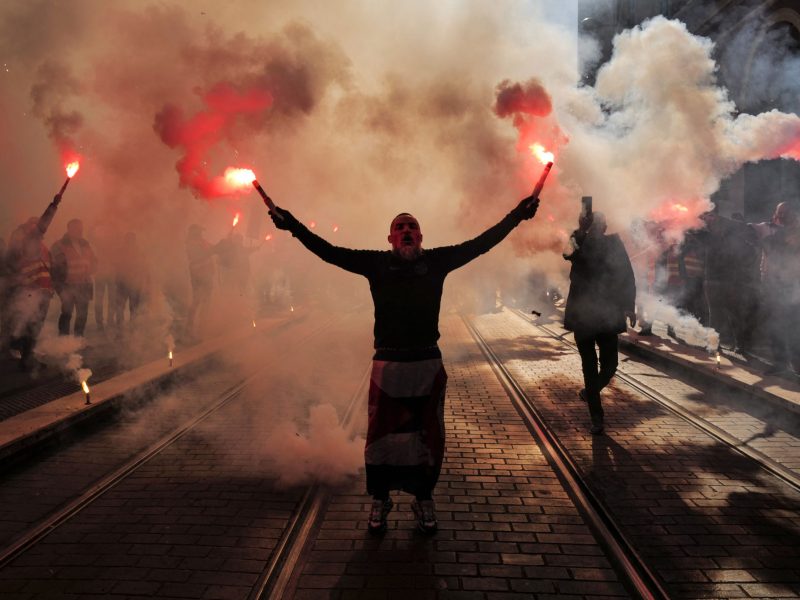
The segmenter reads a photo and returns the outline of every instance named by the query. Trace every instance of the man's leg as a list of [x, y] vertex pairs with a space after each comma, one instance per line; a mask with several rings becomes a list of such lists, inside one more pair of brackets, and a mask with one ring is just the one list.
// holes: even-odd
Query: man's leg
[[597, 384], [599, 392], [607, 386], [615, 374], [618, 366], [618, 335], [614, 333], [597, 334], [596, 340], [599, 351], [599, 362], [600, 366]]
[[94, 318], [98, 329], [102, 331], [104, 328], [104, 303], [109, 285], [108, 280], [99, 278], [95, 282], [94, 307]]
[[32, 367], [33, 351], [47, 315], [50, 301], [50, 294], [46, 292], [37, 290], [29, 295], [29, 301], [33, 303], [32, 309], [27, 318], [18, 347], [21, 354], [20, 367], [26, 370]]
[[581, 359], [585, 393], [585, 398], [587, 402], [592, 422], [592, 433], [603, 433], [603, 411], [600, 399], [600, 393], [597, 354], [595, 348], [595, 335], [580, 335], [576, 334], [575, 339]]
[[70, 331], [70, 323], [75, 306], [75, 289], [71, 286], [65, 286], [60, 293], [61, 303], [61, 312], [58, 321], [59, 335], [69, 335]]
[[75, 324], [74, 329], [75, 335], [83, 337], [88, 316], [88, 309], [91, 298], [92, 287], [91, 284], [85, 284], [78, 287], [75, 300], [76, 312]]

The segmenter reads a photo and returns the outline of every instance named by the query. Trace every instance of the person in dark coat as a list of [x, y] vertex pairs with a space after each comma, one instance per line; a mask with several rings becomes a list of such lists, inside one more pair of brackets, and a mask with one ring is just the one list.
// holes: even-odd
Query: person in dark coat
[[412, 506], [420, 529], [427, 534], [436, 531], [437, 523], [432, 493], [438, 479], [444, 457], [444, 402], [447, 377], [437, 342], [440, 336], [438, 325], [441, 297], [446, 276], [492, 248], [507, 236], [522, 220], [533, 218], [538, 207], [539, 198], [527, 197], [497, 224], [475, 238], [457, 245], [426, 250], [422, 248], [422, 234], [417, 218], [402, 212], [392, 220], [388, 237], [392, 251], [349, 249], [335, 246], [313, 233], [287, 211], [279, 208], [269, 214], [277, 227], [291, 232], [305, 247], [325, 261], [368, 279], [374, 304], [374, 354], [368, 404], [368, 427], [365, 454], [367, 490], [374, 497], [368, 525], [371, 532], [382, 532], [386, 526], [386, 517], [393, 505], [390, 490], [402, 490], [415, 496]]
[[[573, 332], [581, 358], [584, 387], [578, 394], [588, 405], [592, 424], [591, 431], [594, 435], [604, 432], [604, 413], [601, 402], [600, 393], [608, 384], [616, 372], [618, 361], [618, 334], [626, 331], [626, 317], [634, 327], [636, 322], [635, 310], [636, 290], [634, 275], [630, 260], [618, 234], [606, 235], [606, 220], [603, 213], [597, 212], [591, 216], [586, 230], [578, 229], [572, 236], [574, 252], [564, 258], [571, 261], [570, 286], [565, 311], [564, 327]], [[597, 348], [599, 352], [599, 370]]]

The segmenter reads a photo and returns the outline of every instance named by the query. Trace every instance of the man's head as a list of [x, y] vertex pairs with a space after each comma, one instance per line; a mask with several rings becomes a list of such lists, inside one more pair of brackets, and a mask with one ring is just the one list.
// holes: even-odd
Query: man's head
[[71, 219], [67, 224], [67, 232], [69, 237], [74, 240], [78, 240], [83, 238], [83, 222], [79, 219]]
[[591, 224], [588, 231], [589, 235], [596, 236], [600, 236], [604, 234], [607, 228], [607, 223], [605, 215], [601, 212], [596, 211], [592, 213], [592, 219]]
[[418, 257], [421, 251], [422, 235], [419, 224], [415, 217], [408, 213], [400, 213], [391, 222], [389, 234], [387, 238], [391, 245], [394, 253], [402, 258], [409, 260]]
[[797, 216], [792, 207], [788, 202], [781, 202], [776, 207], [772, 218], [772, 222], [777, 225], [784, 226], [793, 226], [797, 221]]

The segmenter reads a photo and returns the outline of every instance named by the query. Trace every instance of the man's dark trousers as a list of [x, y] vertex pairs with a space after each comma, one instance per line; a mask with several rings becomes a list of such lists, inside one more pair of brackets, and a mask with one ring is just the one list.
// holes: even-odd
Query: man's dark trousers
[[[598, 420], [602, 423], [604, 413], [600, 398], [600, 393], [608, 384], [614, 375], [618, 365], [618, 335], [614, 333], [599, 333], [581, 334], [575, 333], [575, 339], [581, 359], [583, 375], [589, 409], [593, 422]], [[598, 367], [598, 353], [595, 348], [595, 344], [599, 350], [599, 370]]]

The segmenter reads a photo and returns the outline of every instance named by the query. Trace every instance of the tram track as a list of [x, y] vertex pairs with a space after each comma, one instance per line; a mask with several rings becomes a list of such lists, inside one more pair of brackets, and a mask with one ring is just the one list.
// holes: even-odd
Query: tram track
[[464, 323], [539, 446], [575, 504], [586, 520], [609, 559], [614, 565], [634, 596], [648, 600], [666, 599], [670, 597], [655, 574], [651, 570], [614, 520], [609, 510], [586, 482], [579, 468], [546, 420], [467, 316], [461, 316]]
[[[625, 368], [619, 367], [615, 376], [620, 381], [640, 394], [655, 402], [662, 407], [723, 444], [740, 454], [755, 462], [765, 471], [776, 477], [796, 490], [800, 492], [800, 476], [758, 450], [749, 446], [744, 442], [716, 425], [697, 415], [669, 398], [652, 387], [638, 380], [635, 376], [625, 372]], [[509, 309], [511, 313], [527, 323], [545, 333], [577, 353], [577, 348], [575, 344], [568, 341], [564, 335], [552, 330], [545, 325], [535, 322], [519, 309]]]
[[[4, 568], [32, 547], [89, 507], [97, 500], [135, 473], [144, 465], [191, 432], [210, 417], [240, 397], [244, 390], [267, 375], [263, 370], [259, 369], [245, 376], [242, 380], [229, 387], [217, 398], [204, 407], [201, 411], [185, 420], [109, 473], [98, 479], [81, 493], [29, 527], [9, 544], [0, 550], [0, 569]], [[347, 317], [329, 318], [321, 325], [298, 339], [298, 343], [302, 343], [319, 335]], [[271, 329], [271, 333], [284, 330], [289, 323], [282, 323]]]
[[[304, 549], [308, 543], [330, 495], [325, 487], [319, 483], [314, 483], [305, 492], [288, 526], [281, 537], [277, 547], [249, 596], [247, 600], [279, 600], [284, 598]], [[341, 424], [348, 434], [352, 435], [356, 407], [365, 400], [372, 366], [370, 362], [360, 381], [355, 393], [351, 398], [345, 413], [341, 420]]]

